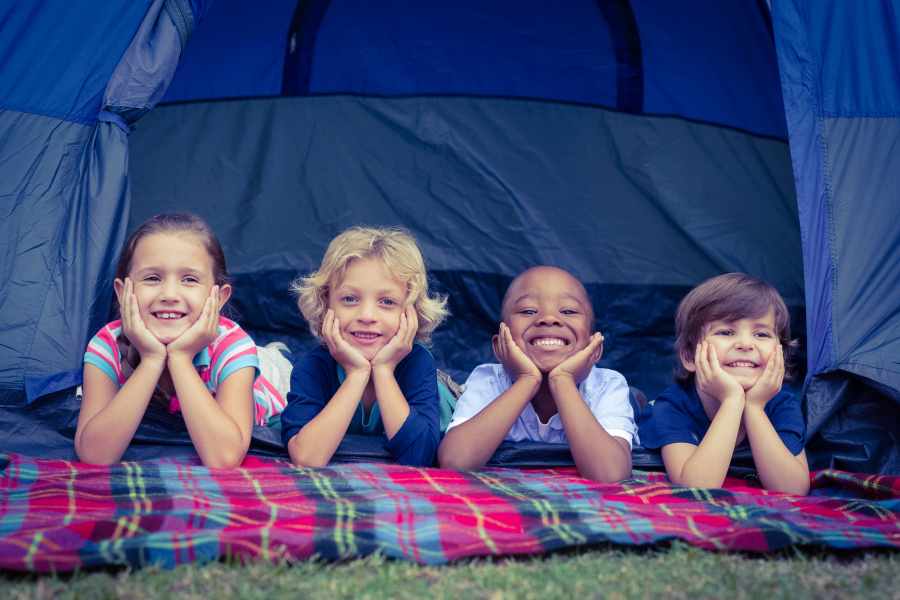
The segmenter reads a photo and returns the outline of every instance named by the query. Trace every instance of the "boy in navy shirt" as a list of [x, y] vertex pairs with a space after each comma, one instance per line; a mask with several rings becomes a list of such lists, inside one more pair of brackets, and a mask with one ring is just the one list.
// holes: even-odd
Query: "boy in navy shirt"
[[809, 492], [809, 470], [805, 452], [805, 428], [799, 401], [785, 382], [791, 378], [791, 352], [797, 341], [790, 341], [789, 313], [782, 298], [772, 286], [750, 275], [732, 273], [710, 279], [691, 291], [678, 306], [676, 313], [676, 351], [679, 361], [676, 371], [676, 382], [642, 411], [640, 422], [640, 436], [645, 448], [660, 448], [670, 481], [682, 485], [707, 488], [720, 487], [723, 483], [735, 448], [749, 444], [764, 489], [802, 495]]

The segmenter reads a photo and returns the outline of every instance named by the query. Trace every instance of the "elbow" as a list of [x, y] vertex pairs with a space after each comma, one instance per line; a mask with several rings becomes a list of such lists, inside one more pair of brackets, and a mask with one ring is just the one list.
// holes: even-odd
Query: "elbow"
[[206, 458], [201, 459], [204, 466], [209, 468], [222, 469], [233, 469], [239, 467], [242, 463], [246, 453], [241, 454], [237, 454], [223, 455]]
[[438, 459], [440, 468], [456, 471], [480, 471], [484, 466], [484, 464], [479, 464], [467, 456], [460, 456], [459, 453], [454, 453], [449, 450], [445, 450], [443, 445], [438, 451]]
[[76, 444], [75, 449], [79, 462], [95, 466], [102, 466], [106, 467], [114, 465], [121, 461], [121, 456], [116, 457], [98, 452], [94, 452], [89, 448], [82, 447], [78, 444]]
[[805, 481], [798, 480], [789, 482], [785, 485], [777, 485], [770, 487], [764, 486], [767, 490], [799, 496], [806, 496], [809, 494], [810, 484], [808, 476]]

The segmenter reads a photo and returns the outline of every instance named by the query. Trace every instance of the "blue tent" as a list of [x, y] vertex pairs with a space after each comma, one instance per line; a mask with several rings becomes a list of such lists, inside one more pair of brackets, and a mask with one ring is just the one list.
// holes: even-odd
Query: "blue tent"
[[[157, 0], [74, 8], [59, 0], [0, 8], [0, 187], [7, 252], [0, 287], [0, 425], [8, 432], [4, 447], [33, 454], [71, 446], [82, 353], [89, 338], [107, 321], [113, 268], [126, 233], [154, 214], [173, 209], [188, 209], [208, 219], [224, 245], [241, 324], [261, 343], [282, 338], [299, 354], [312, 343], [286, 289], [293, 277], [316, 266], [330, 238], [351, 224], [405, 225], [420, 239], [437, 289], [449, 293], [453, 317], [436, 337], [435, 358], [457, 380], [491, 357], [489, 338], [496, 330], [500, 297], [513, 275], [534, 264], [556, 264], [586, 282], [608, 343], [601, 365], [617, 369], [651, 397], [671, 381], [674, 306], [692, 286], [722, 272], [743, 271], [762, 277], [777, 287], [794, 311], [794, 327], [809, 352], [803, 389], [813, 467], [900, 474], [895, 438], [900, 428], [898, 240], [890, 225], [898, 192], [895, 143], [900, 105], [897, 4], [821, 7], [802, 0], [775, 3], [698, 1], [687, 6], [623, 0], [574, 0], [551, 8], [534, 0], [424, 3], [407, 0], [268, 0], [264, 2]], [[139, 431], [147, 444], [165, 433], [148, 422]]]

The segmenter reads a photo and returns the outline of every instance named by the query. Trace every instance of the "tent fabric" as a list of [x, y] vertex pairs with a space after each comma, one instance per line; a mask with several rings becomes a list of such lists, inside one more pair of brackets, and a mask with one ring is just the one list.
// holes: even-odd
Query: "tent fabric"
[[[537, 0], [510, 3], [503, 0], [418, 3], [401, 0], [374, 0], [362, 4], [348, 0], [266, 0], [249, 5], [241, 0], [219, 0], [190, 45], [163, 102], [302, 94], [356, 93], [375, 96], [438, 95], [443, 94], [535, 98], [596, 105], [649, 114], [669, 114], [719, 124], [785, 140], [787, 135], [767, 8], [752, 0], [724, 4], [710, 0], [668, 6], [646, 1], [578, 0], [549, 6]], [[619, 103], [621, 80], [629, 90]], [[634, 99], [636, 87], [642, 91], [640, 101]], [[626, 82], [641, 74], [640, 84]]]
[[403, 0], [264, 0], [260, 2], [179, 0], [78, 4], [49, 1], [0, 7], [0, 81], [16, 84], [0, 86], [0, 235], [7, 251], [0, 269], [0, 400], [16, 415], [14, 438], [28, 444], [55, 435], [34, 398], [77, 381], [84, 345], [107, 317], [114, 264], [127, 229], [168, 207], [198, 211], [221, 233], [238, 286], [234, 302], [258, 342], [286, 335], [295, 354], [311, 342], [284, 289], [292, 276], [316, 265], [330, 236], [355, 223], [409, 225], [425, 246], [437, 290], [450, 294], [454, 317], [437, 336], [436, 358], [457, 379], [490, 356], [487, 341], [496, 328], [499, 299], [511, 277], [524, 267], [545, 261], [569, 268], [588, 285], [608, 347], [601, 366], [617, 368], [652, 397], [670, 381], [673, 306], [692, 285], [726, 270], [743, 270], [773, 282], [787, 299], [810, 348], [804, 401], [813, 464], [898, 473], [899, 455], [884, 447], [900, 428], [893, 415], [900, 395], [898, 285], [900, 244], [891, 225], [898, 188], [895, 144], [900, 128], [897, 2], [834, 6], [795, 0], [775, 3], [771, 21], [764, 2], [752, 0], [665, 6], [645, 0], [576, 0], [551, 8], [537, 0], [425, 3]]
[[[0, 76], [18, 80], [22, 86], [5, 86], [0, 101], [0, 135], [5, 141], [1, 163], [10, 175], [0, 192], [17, 218], [6, 220], [9, 235], [1, 297], [4, 339], [0, 349], [0, 389], [25, 390], [30, 400], [80, 382], [80, 366], [86, 341], [106, 322], [115, 264], [124, 242], [130, 205], [130, 178], [127, 137], [132, 123], [159, 101], [175, 70], [187, 32], [179, 32], [164, 0], [155, 0], [150, 6], [130, 2], [129, 9], [106, 7], [95, 16], [84, 10], [74, 21], [48, 22], [68, 13], [72, 7], [54, 4], [10, 9], [0, 19], [15, 39], [23, 40], [15, 49], [17, 57], [31, 50], [42, 56], [48, 48], [31, 46], [41, 39], [26, 36], [25, 27], [45, 27], [41, 37], [54, 40], [48, 46], [61, 54], [48, 57], [40, 80], [17, 71], [26, 61], [13, 59], [0, 60]], [[87, 70], [86, 81], [72, 75], [75, 64]], [[60, 40], [72, 44], [68, 49], [55, 47]], [[129, 24], [141, 16], [136, 33]], [[144, 8], [144, 14], [133, 13], [134, 7]], [[60, 143], [60, 134], [71, 139]], [[107, 34], [97, 41], [94, 34]]]
[[808, 438], [814, 448], [856, 445], [855, 466], [875, 472], [895, 472], [900, 465], [897, 435], [900, 428], [895, 402], [900, 402], [900, 249], [895, 222], [900, 190], [900, 154], [895, 147], [900, 131], [900, 55], [896, 52], [900, 26], [900, 5], [896, 2], [828, 5], [796, 0], [774, 4], [773, 20], [791, 148], [803, 245], [807, 314], [809, 374], [804, 401], [808, 425]]
[[566, 267], [594, 293], [595, 312], [608, 349], [602, 365], [621, 371], [631, 383], [652, 396], [671, 384], [671, 331], [675, 305], [691, 286], [722, 272], [742, 271], [765, 275], [794, 306], [803, 305], [802, 262], [787, 144], [731, 129], [668, 117], [632, 115], [596, 107], [515, 99], [430, 96], [399, 98], [337, 95], [247, 99], [162, 105], [150, 114], [131, 138], [134, 201], [130, 229], [161, 211], [179, 209], [189, 197], [191, 208], [208, 221], [228, 251], [228, 272], [236, 277], [234, 299], [244, 328], [263, 343], [259, 330], [282, 334], [298, 355], [309, 338], [286, 287], [292, 278], [317, 267], [332, 236], [356, 223], [408, 226], [422, 245], [432, 277], [451, 301], [452, 320], [437, 336], [433, 350], [439, 365], [461, 383], [476, 365], [494, 360], [490, 341], [498, 326], [500, 298], [512, 277], [536, 263]]
[[0, 453], [0, 500], [4, 509], [4, 528], [0, 534], [0, 568], [24, 571], [56, 572], [109, 565], [174, 567], [183, 563], [224, 559], [342, 559], [376, 553], [426, 564], [440, 564], [471, 556], [525, 555], [607, 542], [635, 546], [679, 538], [707, 550], [770, 552], [797, 545], [839, 549], [900, 547], [900, 479], [827, 471], [812, 474], [813, 490], [809, 497], [767, 492], [745, 481], [727, 480], [723, 490], [692, 489], [670, 484], [664, 474], [634, 471], [632, 477], [616, 484], [600, 484], [579, 478], [574, 468], [532, 471], [488, 469], [478, 474], [365, 463], [316, 469], [296, 468], [284, 462], [248, 457], [239, 469], [204, 469], [196, 458], [172, 458], [102, 467]]

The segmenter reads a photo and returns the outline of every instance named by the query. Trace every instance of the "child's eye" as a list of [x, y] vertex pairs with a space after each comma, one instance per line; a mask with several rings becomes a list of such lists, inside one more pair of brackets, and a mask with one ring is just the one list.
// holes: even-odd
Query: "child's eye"
[[382, 304], [386, 305], [387, 306], [392, 306], [396, 305], [396, 302], [392, 299], [387, 298], [382, 300]]
[[143, 281], [154, 282], [160, 281], [159, 277], [155, 275], [150, 275], [143, 278]]
[[536, 314], [536, 311], [532, 309], [523, 309], [517, 312], [519, 313], [517, 314], [530, 315]]
[[716, 335], [726, 336], [730, 336], [733, 335], [732, 331], [730, 330], [724, 329], [726, 330], [721, 330], [716, 333]]
[[760, 337], [769, 338], [773, 337], [767, 332], [758, 332], [756, 335]]
[[567, 309], [560, 311], [562, 314], [567, 315], [572, 315], [579, 314], [577, 311], [569, 309]]
[[190, 283], [197, 283], [200, 281], [196, 278], [194, 277], [185, 277], [183, 281]]
[[353, 296], [345, 296], [341, 298], [341, 302], [342, 301], [346, 303], [354, 303], [357, 299]]

